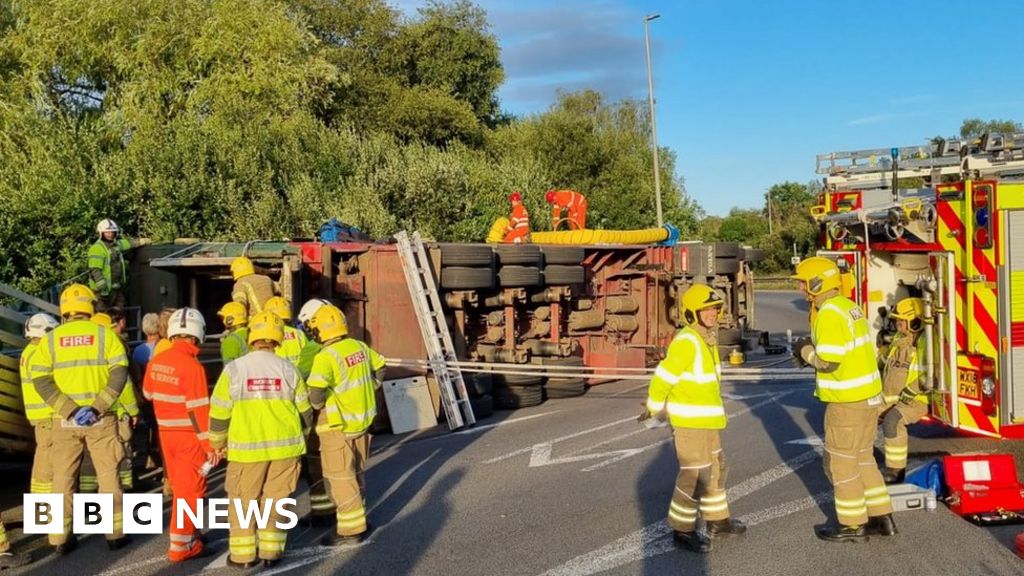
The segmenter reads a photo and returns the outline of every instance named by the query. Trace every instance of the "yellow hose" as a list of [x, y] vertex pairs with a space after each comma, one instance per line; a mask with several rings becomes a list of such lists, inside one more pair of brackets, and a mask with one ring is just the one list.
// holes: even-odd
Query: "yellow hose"
[[669, 231], [664, 228], [652, 228], [652, 229], [617, 231], [619, 230], [592, 230], [588, 229], [567, 231], [545, 232], [531, 232], [533, 243], [542, 244], [619, 244], [632, 245], [653, 244], [664, 241], [669, 237]]
[[504, 231], [510, 220], [506, 217], [499, 217], [494, 222], [486, 238], [486, 243], [501, 243], [504, 238]]

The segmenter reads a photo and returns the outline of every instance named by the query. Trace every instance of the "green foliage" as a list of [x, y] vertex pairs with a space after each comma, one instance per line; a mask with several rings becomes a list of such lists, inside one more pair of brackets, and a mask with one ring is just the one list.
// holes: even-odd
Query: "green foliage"
[[[495, 92], [503, 77], [496, 41], [481, 10], [464, 1], [430, 4], [407, 22], [381, 0], [34, 0], [0, 0], [0, 204], [0, 279], [35, 293], [82, 272], [97, 220], [113, 217], [129, 235], [167, 241], [179, 237], [231, 240], [311, 237], [322, 222], [335, 216], [381, 238], [408, 227], [440, 240], [481, 241], [495, 218], [508, 213], [507, 193], [522, 190], [537, 230], [551, 225], [543, 192], [554, 187], [574, 188], [589, 196], [592, 227], [629, 228], [654, 226], [652, 160], [645, 107], [635, 102], [606, 103], [595, 93], [564, 94], [549, 112], [522, 119], [507, 118], [499, 110]], [[688, 233], [697, 230], [700, 208], [684, 197], [670, 150], [660, 151], [665, 218]]]
[[994, 133], [1015, 133], [1024, 132], [1024, 126], [1020, 122], [1009, 120], [993, 120], [985, 121], [979, 118], [969, 118], [964, 120], [960, 128], [960, 137], [966, 139], [979, 137], [984, 134], [989, 132]]

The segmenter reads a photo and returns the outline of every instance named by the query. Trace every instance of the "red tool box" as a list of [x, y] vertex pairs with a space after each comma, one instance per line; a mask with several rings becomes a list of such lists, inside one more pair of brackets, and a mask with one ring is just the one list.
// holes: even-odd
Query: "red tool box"
[[1011, 523], [1024, 522], [1024, 490], [1018, 480], [1014, 457], [1009, 454], [946, 455], [943, 460], [944, 475], [948, 491], [947, 503], [953, 512], [973, 522], [981, 524]]

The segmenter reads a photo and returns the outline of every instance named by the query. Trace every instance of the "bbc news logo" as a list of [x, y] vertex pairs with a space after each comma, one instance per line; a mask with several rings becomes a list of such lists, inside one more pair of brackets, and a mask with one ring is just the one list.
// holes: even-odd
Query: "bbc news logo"
[[[248, 529], [253, 523], [257, 529], [289, 530], [298, 524], [297, 503], [294, 498], [268, 499], [262, 502], [223, 498], [210, 498], [192, 502], [182, 499], [177, 499], [176, 513], [172, 519], [176, 528], [184, 529], [187, 520], [198, 529], [229, 529], [232, 513], [240, 527]], [[112, 494], [72, 494], [72, 534], [113, 534], [115, 511]], [[164, 525], [164, 507], [162, 495], [125, 493], [122, 498], [123, 534], [162, 534]], [[23, 498], [24, 514], [24, 534], [59, 534], [63, 532], [65, 514], [63, 494], [24, 494]], [[284, 520], [271, 521], [276, 516]]]

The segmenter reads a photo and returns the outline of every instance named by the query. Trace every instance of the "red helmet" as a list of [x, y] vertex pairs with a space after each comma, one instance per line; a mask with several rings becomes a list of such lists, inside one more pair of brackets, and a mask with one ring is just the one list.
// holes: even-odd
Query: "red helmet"
[[522, 196], [520, 192], [516, 191], [515, 191], [508, 198], [510, 202], [522, 202]]
[[555, 190], [551, 189], [553, 190], [548, 190], [546, 194], [546, 202], [552, 205], [555, 201]]

